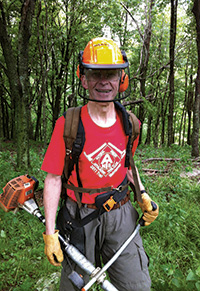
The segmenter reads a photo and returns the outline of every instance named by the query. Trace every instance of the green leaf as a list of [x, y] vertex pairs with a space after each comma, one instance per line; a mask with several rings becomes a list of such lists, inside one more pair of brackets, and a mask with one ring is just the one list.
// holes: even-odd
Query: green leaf
[[195, 283], [195, 285], [198, 291], [200, 291], [200, 282], [199, 281]]
[[198, 279], [198, 277], [191, 269], [186, 279], [188, 281], [197, 281]]
[[178, 279], [174, 278], [172, 280], [172, 284], [178, 288], [182, 287], [181, 286], [181, 283]]
[[1, 230], [1, 236], [2, 238], [6, 238], [6, 234], [4, 230]]
[[196, 271], [197, 276], [200, 277], [200, 266], [199, 266]]

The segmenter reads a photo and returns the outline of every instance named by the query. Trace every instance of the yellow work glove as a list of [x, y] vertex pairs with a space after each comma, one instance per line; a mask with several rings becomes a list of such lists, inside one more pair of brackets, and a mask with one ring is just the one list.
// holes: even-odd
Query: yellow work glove
[[145, 192], [141, 194], [143, 202], [138, 202], [139, 205], [143, 213], [143, 217], [142, 217], [145, 222], [144, 225], [147, 226], [151, 224], [157, 217], [159, 213], [159, 206], [153, 201], [151, 199], [147, 193]]
[[45, 235], [47, 234], [43, 233], [43, 237], [45, 245], [45, 249], [44, 252], [48, 259], [51, 264], [55, 266], [59, 266], [62, 264], [60, 264], [63, 260], [63, 253], [61, 249], [60, 244], [58, 237], [58, 230], [56, 230], [54, 234], [50, 235]]

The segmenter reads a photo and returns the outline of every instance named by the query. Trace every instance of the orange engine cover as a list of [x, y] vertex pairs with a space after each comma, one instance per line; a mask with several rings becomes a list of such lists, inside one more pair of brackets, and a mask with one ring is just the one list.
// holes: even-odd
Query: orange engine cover
[[7, 212], [13, 210], [18, 207], [18, 203], [22, 204], [27, 200], [34, 197], [34, 191], [35, 187], [38, 182], [31, 177], [27, 175], [23, 175], [9, 181], [3, 189], [3, 193], [1, 194], [0, 195], [0, 206], [3, 210]]

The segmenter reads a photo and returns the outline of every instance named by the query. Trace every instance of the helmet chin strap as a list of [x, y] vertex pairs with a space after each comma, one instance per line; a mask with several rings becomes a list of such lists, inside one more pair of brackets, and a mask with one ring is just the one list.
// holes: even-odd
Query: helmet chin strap
[[81, 96], [79, 96], [85, 100], [94, 102], [103, 103], [107, 103], [111, 102], [118, 101], [122, 100], [128, 97], [128, 96], [123, 97], [119, 98], [115, 98], [112, 100], [96, 100]]
[[[92, 99], [88, 97], [86, 97], [86, 89], [83, 88], [81, 84], [81, 82], [79, 79], [78, 94], [81, 98], [85, 100], [90, 101], [101, 103], [107, 103], [111, 102], [118, 101], [122, 100], [128, 97], [130, 94], [131, 88], [129, 84], [129, 88], [126, 90], [128, 91], [125, 95], [125, 96], [120, 97], [122, 93], [119, 93], [118, 91], [118, 98], [115, 97], [114, 99], [110, 100], [98, 100]], [[81, 88], [83, 89], [84, 93], [83, 95], [81, 92]]]

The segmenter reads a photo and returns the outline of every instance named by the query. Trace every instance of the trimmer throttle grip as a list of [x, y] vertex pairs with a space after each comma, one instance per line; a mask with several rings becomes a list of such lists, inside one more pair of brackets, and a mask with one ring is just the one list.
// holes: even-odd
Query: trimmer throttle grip
[[157, 204], [153, 201], [151, 201], [152, 209], [152, 211], [155, 211], [157, 208]]
[[[157, 208], [157, 204], [153, 201], [151, 201], [152, 209], [152, 211], [155, 211]], [[143, 218], [143, 216], [142, 216], [139, 221], [139, 224], [142, 226], [146, 225], [145, 224], [145, 220]]]
[[145, 224], [145, 220], [144, 222], [143, 215], [139, 220], [139, 222], [140, 226], [144, 226]]

